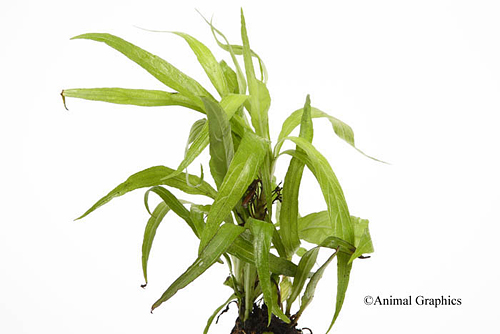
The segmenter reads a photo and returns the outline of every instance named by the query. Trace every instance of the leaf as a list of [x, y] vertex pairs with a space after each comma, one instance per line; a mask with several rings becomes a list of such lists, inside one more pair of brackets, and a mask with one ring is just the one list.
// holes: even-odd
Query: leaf
[[[246, 240], [239, 236], [230, 247], [228, 251], [230, 254], [245, 262], [253, 264], [255, 263], [255, 260], [253, 246], [250, 242]], [[269, 257], [270, 270], [273, 273], [290, 277], [294, 277], [296, 272], [297, 266], [292, 262], [280, 257], [279, 257], [271, 253], [270, 252]]]
[[223, 225], [209, 242], [204, 250], [195, 261], [179, 278], [175, 280], [159, 299], [152, 306], [152, 311], [177, 293], [181, 289], [185, 287], [197, 278], [216, 262], [219, 258], [230, 246], [233, 242], [244, 230], [244, 228], [236, 225], [228, 224]]
[[[283, 200], [281, 205], [280, 214], [280, 233], [282, 237], [286, 252], [286, 257], [290, 259], [296, 251], [300, 244], [298, 229], [298, 219], [299, 215], [298, 202], [299, 190], [305, 163], [297, 158], [293, 157], [290, 161], [288, 169], [285, 178], [282, 191]], [[306, 140], [312, 143], [313, 134], [313, 130], [310, 109], [311, 111], [309, 94], [306, 99], [300, 132], [300, 136]], [[297, 146], [296, 151], [299, 153], [303, 152], [301, 148]]]
[[170, 210], [169, 206], [164, 202], [160, 202], [157, 206], [153, 212], [146, 225], [143, 241], [142, 248], [142, 264], [145, 281], [144, 287], [148, 284], [147, 272], [147, 266], [150, 252], [155, 235], [158, 227], [161, 222], [165, 216]]
[[142, 106], [182, 106], [204, 113], [203, 109], [201, 108], [189, 98], [178, 93], [173, 93], [157, 90], [130, 89], [120, 88], [81, 88], [77, 89], [66, 89], [62, 91], [63, 98], [67, 97], [71, 97], [89, 100], [107, 102], [109, 103]]
[[243, 274], [244, 288], [243, 286], [244, 294], [244, 313], [243, 322], [247, 321], [251, 312], [253, 308], [254, 301], [256, 296], [255, 289], [256, 291], [257, 271], [255, 265], [250, 263], [245, 263], [243, 268]]
[[[337, 136], [346, 142], [353, 147], [359, 152], [369, 158], [380, 162], [385, 163], [382, 161], [367, 155], [360, 150], [355, 146], [354, 139], [354, 134], [352, 128], [348, 125], [340, 120], [316, 108], [312, 107], [311, 110], [311, 114], [312, 118], [327, 118], [332, 125], [333, 129]], [[277, 143], [274, 150], [274, 154], [275, 156], [279, 155], [283, 142], [284, 138], [290, 135], [291, 132], [300, 124], [302, 116], [303, 109], [299, 109], [294, 112], [283, 122], [282, 129], [279, 135]]]
[[190, 144], [192, 144], [200, 134], [205, 125], [207, 120], [205, 119], [201, 119], [194, 122], [190, 130], [190, 131], [186, 148], [186, 152]]
[[120, 52], [139, 65], [164, 84], [185, 96], [201, 107], [203, 107], [199, 96], [211, 97], [210, 93], [203, 88], [198, 82], [191, 78], [163, 59], [144, 50], [116, 36], [105, 33], [89, 33], [73, 37], [72, 39], [87, 39], [102, 42]]
[[303, 160], [316, 178], [320, 186], [327, 205], [331, 225], [335, 232], [336, 236], [352, 244], [354, 241], [354, 235], [349, 213], [343, 192], [337, 179], [328, 161], [315, 149], [313, 145], [303, 138], [297, 137], [287, 137], [303, 150], [304, 154], [297, 152], [293, 153], [289, 151], [283, 152], [289, 154]]
[[280, 291], [282, 300], [286, 300], [289, 298], [291, 291], [292, 287], [292, 283], [290, 278], [288, 277], [283, 277], [282, 281], [280, 283]]
[[338, 250], [338, 251], [346, 254], [351, 255], [354, 253], [356, 248], [351, 244], [338, 237], [332, 236], [330, 236], [322, 241], [319, 245], [321, 247], [334, 249]]
[[207, 334], [212, 323], [214, 319], [221, 310], [233, 300], [236, 299], [236, 295], [234, 294], [232, 294], [223, 304], [218, 307], [210, 317], [207, 322], [207, 324], [204, 330], [203, 334]]
[[340, 250], [351, 255], [351, 259], [350, 262], [363, 254], [371, 253], [374, 251], [368, 228], [368, 220], [362, 219], [357, 217], [351, 216], [351, 222], [354, 232], [354, 241], [353, 245], [348, 245], [345, 241], [341, 240], [334, 241], [332, 237], [336, 237], [335, 232], [330, 223], [329, 215], [327, 211], [323, 211], [319, 212], [313, 213], [299, 219], [299, 237], [305, 241], [319, 245], [330, 244], [324, 247], [335, 248], [341, 246]]
[[[218, 45], [223, 49], [229, 52], [236, 69], [236, 73], [238, 85], [239, 90], [237, 91], [241, 94], [245, 94], [247, 89], [245, 78], [242, 71], [232, 47], [229, 43], [227, 39], [224, 34], [213, 26], [212, 22], [210, 22], [200, 13], [202, 17], [211, 28], [212, 33]], [[221, 43], [218, 39], [216, 33], [218, 34], [225, 40], [226, 44]]]
[[230, 93], [224, 72], [222, 68], [215, 58], [210, 50], [202, 43], [193, 37], [187, 34], [180, 32], [172, 32], [175, 34], [183, 38], [189, 45], [195, 54], [199, 62], [202, 66], [207, 75], [221, 97], [223, 97]]
[[250, 46], [248, 38], [243, 10], [241, 10], [241, 33], [243, 44], [243, 55], [245, 66], [246, 75], [248, 83], [248, 87], [250, 95], [249, 103], [251, 107], [249, 111], [251, 116], [252, 122], [257, 134], [264, 138], [269, 139], [268, 111], [270, 104], [270, 96], [265, 84], [262, 82], [256, 79], [254, 69]]
[[155, 166], [131, 175], [127, 180], [119, 185], [99, 200], [88, 210], [84, 214], [77, 218], [77, 220], [86, 216], [101, 206], [107, 203], [114, 198], [121, 196], [129, 192], [140, 188], [156, 186], [157, 185], [164, 185], [176, 188], [188, 194], [199, 195], [204, 195], [214, 199], [217, 193], [210, 185], [196, 176], [187, 174], [188, 179], [191, 184], [200, 184], [196, 187], [191, 187], [186, 182], [186, 173], [180, 173], [176, 176], [168, 179], [163, 180], [164, 177], [170, 175], [174, 170], [164, 166]]
[[204, 220], [204, 216], [205, 212], [203, 208], [203, 206], [197, 205], [191, 205], [190, 210], [190, 216], [193, 223], [196, 229], [199, 233], [198, 238], [204, 228], [205, 223]]
[[295, 276], [293, 282], [292, 290], [290, 296], [287, 300], [287, 305], [286, 314], [290, 314], [291, 307], [293, 303], [300, 294], [311, 271], [316, 261], [319, 251], [319, 247], [315, 247], [305, 253], [302, 257], [298, 265], [297, 271]]
[[[209, 24], [212, 30], [213, 35], [219, 47], [226, 51], [230, 53], [233, 60], [236, 64], [235, 58], [236, 60], [235, 55], [243, 55], [243, 46], [230, 44], [224, 34], [219, 30], [215, 28], [211, 21], [209, 22], [200, 12], [200, 14], [207, 24]], [[268, 73], [264, 63], [260, 57], [252, 50], [251, 51], [252, 56], [258, 59], [261, 72], [261, 81], [267, 82]], [[220, 42], [217, 37], [216, 32], [218, 34], [225, 40], [226, 44]]]
[[239, 201], [240, 201], [248, 186], [255, 178], [258, 170], [264, 159], [268, 142], [247, 130], [244, 136], [238, 150], [235, 154], [229, 167], [229, 169], [219, 189], [219, 191], [213, 203], [207, 219], [206, 225], [201, 239], [200, 252], [206, 244], [216, 232], [221, 222], [228, 216]]
[[337, 254], [337, 251], [330, 256], [327, 260], [312, 276], [307, 286], [303, 295], [302, 295], [300, 308], [297, 314], [296, 320], [300, 316], [313, 299], [316, 288], [319, 281], [321, 279], [326, 268]]
[[237, 76], [233, 69], [223, 60], [219, 62], [219, 63], [222, 69], [226, 79], [230, 93], [239, 93], [238, 80]]
[[255, 219], [250, 217], [247, 222], [248, 225], [254, 237], [253, 243], [254, 247], [255, 267], [256, 265], [260, 285], [262, 289], [265, 304], [268, 306], [268, 327], [270, 323], [272, 311], [274, 305], [273, 302], [273, 293], [271, 279], [271, 275], [269, 263], [269, 256], [271, 243], [274, 232], [274, 226], [270, 223]]
[[327, 331], [327, 333], [330, 331], [336, 320], [341, 310], [345, 297], [346, 291], [348, 286], [350, 274], [352, 267], [352, 263], [349, 264], [350, 255], [342, 253], [337, 253], [337, 278], [338, 282], [337, 285], [337, 289], [336, 306], [334, 316], [330, 325]]
[[351, 216], [351, 220], [353, 224], [354, 228], [355, 240], [356, 251], [351, 256], [349, 263], [350, 263], [356, 258], [364, 254], [373, 253], [374, 249], [368, 227], [369, 221], [365, 219], [362, 219], [357, 217]]
[[247, 95], [239, 94], [230, 94], [222, 98], [220, 102], [220, 106], [224, 109], [228, 118], [228, 119], [232, 119], [235, 113], [243, 104], [248, 98], [248, 96]]
[[[174, 177], [178, 175], [190, 165], [204, 150], [209, 144], [209, 128], [208, 123], [205, 123], [203, 127], [194, 139], [191, 146], [186, 150], [185, 157], [178, 167], [177, 170], [170, 175], [165, 178]], [[229, 119], [236, 116], [234, 114], [239, 107], [245, 102], [248, 96], [236, 94], [230, 94], [222, 99], [220, 103], [221, 106], [225, 111]]]
[[164, 188], [160, 186], [154, 186], [145, 193], [144, 200], [147, 209], [148, 207], [148, 196], [150, 192], [156, 193], [170, 208], [173, 211], [188, 224], [193, 231], [195, 235], [199, 238], [201, 231], [198, 231], [196, 226], [192, 220], [190, 212], [184, 206], [171, 192]]
[[210, 168], [217, 186], [220, 187], [221, 184], [226, 174], [234, 154], [233, 141], [232, 143], [231, 128], [228, 118], [225, 112], [217, 102], [213, 102], [207, 99], [201, 98], [204, 104], [208, 119], [210, 147], [210, 153], [211, 157], [210, 162]]

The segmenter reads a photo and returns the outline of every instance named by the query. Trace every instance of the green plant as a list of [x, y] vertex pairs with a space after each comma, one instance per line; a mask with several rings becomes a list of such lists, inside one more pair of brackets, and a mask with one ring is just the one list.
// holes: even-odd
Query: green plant
[[[145, 194], [145, 205], [151, 216], [147, 222], [142, 249], [142, 264], [146, 285], [148, 259], [157, 228], [167, 213], [172, 211], [184, 220], [200, 240], [198, 257], [152, 306], [153, 310], [201, 275], [216, 262], [225, 262], [229, 268], [229, 277], [223, 282], [233, 290], [230, 296], [215, 312], [208, 322], [205, 334], [216, 315], [231, 301], [236, 300], [240, 313], [232, 333], [252, 332], [298, 333], [294, 326], [313, 298], [318, 283], [328, 265], [336, 256], [338, 276], [336, 306], [329, 330], [337, 318], [344, 300], [353, 260], [373, 251], [367, 220], [350, 216], [342, 189], [329, 163], [313, 145], [313, 118], [328, 118], [336, 135], [355, 148], [352, 128], [341, 121], [312, 106], [308, 95], [303, 107], [293, 112], [284, 122], [276, 144], [272, 146], [269, 134], [268, 115], [271, 99], [266, 85], [267, 73], [261, 58], [250, 49], [243, 12], [241, 16], [242, 45], [231, 45], [220, 31], [207, 21], [218, 45], [229, 53], [234, 69], [223, 61], [217, 61], [209, 49], [190, 35], [174, 32], [188, 43], [219, 95], [218, 100], [196, 81], [183, 73], [166, 61], [116, 36], [102, 33], [83, 34], [73, 38], [102, 42], [117, 50], [145, 69], [174, 92], [115, 88], [67, 89], [62, 92], [63, 100], [68, 97], [142, 106], [182, 106], [199, 112], [204, 116], [192, 125], [183, 161], [174, 170], [164, 166], [155, 166], [134, 174], [98, 201], [78, 219], [83, 218], [112, 199], [139, 188], [149, 187]], [[298, 210], [298, 198], [302, 174], [305, 166], [313, 173], [319, 184], [326, 203], [327, 210], [300, 217]], [[204, 180], [203, 173], [199, 177], [183, 172], [208, 145], [210, 153], [209, 168], [217, 189]], [[213, 200], [212, 205], [200, 205], [178, 199], [166, 187], [176, 188], [187, 194], [203, 195]], [[275, 165], [282, 154], [292, 156], [282, 187], [274, 176]], [[334, 250], [326, 262], [313, 271], [320, 247]], [[148, 197], [153, 192], [163, 200], [151, 213], [148, 204]], [[295, 144], [295, 150], [280, 150], [285, 140]], [[261, 77], [257, 78], [254, 69], [254, 57], [258, 61]], [[301, 240], [317, 246], [308, 249], [301, 247]], [[301, 130], [298, 137], [289, 135], [299, 125]], [[292, 304], [300, 300], [299, 308], [292, 312]], [[240, 67], [237, 56], [243, 56], [244, 67]], [[264, 299], [261, 307], [256, 302], [261, 295]], [[297, 264], [292, 261], [296, 253], [300, 259]]]

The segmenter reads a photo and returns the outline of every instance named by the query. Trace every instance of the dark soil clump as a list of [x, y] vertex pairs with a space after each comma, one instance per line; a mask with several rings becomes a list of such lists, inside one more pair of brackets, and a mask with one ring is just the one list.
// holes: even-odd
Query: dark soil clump
[[253, 309], [247, 321], [243, 323], [238, 316], [237, 320], [231, 334], [262, 334], [268, 332], [275, 334], [301, 334], [304, 332], [300, 329], [296, 328], [296, 324], [288, 324], [278, 318], [274, 315], [272, 315], [271, 322], [268, 328], [268, 313], [267, 306], [264, 304], [262, 308], [254, 304]]

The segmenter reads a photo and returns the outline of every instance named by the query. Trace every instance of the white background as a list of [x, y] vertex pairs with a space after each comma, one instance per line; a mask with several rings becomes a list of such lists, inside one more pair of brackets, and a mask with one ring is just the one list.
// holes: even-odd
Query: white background
[[[153, 77], [117, 52], [103, 44], [90, 41], [69, 41], [70, 37], [87, 32], [111, 32], [163, 57], [208, 87], [209, 82], [185, 42], [173, 35], [145, 32], [134, 27], [188, 32], [210, 46], [218, 58], [227, 57], [215, 44], [207, 27], [194, 8], [213, 18], [233, 43], [239, 43], [239, 7], [244, 6], [252, 48], [262, 56], [269, 70], [272, 101], [270, 117], [274, 140], [286, 115], [303, 105], [307, 93], [311, 94], [313, 105], [347, 122], [354, 130], [358, 147], [369, 154], [392, 163], [388, 166], [369, 160], [338, 139], [324, 119], [315, 120], [315, 143], [330, 161], [344, 189], [351, 213], [369, 219], [376, 252], [370, 260], [356, 261], [343, 310], [333, 330], [337, 333], [498, 333], [499, 287], [498, 253], [500, 164], [498, 160], [500, 93], [500, 7], [497, 1], [368, 1], [299, 2], [269, 1], [24, 1], [3, 3], [0, 13], [1, 170], [0, 253], [0, 333], [201, 333], [209, 315], [231, 292], [221, 284], [227, 274], [226, 266], [217, 265], [150, 315], [150, 306], [196, 257], [197, 243], [187, 227], [172, 214], [159, 229], [150, 260], [150, 284], [144, 291], [140, 255], [143, 231], [148, 215], [142, 204], [143, 190], [115, 200], [81, 221], [72, 221], [92, 204], [131, 174], [148, 167], [163, 164], [174, 168], [181, 160], [189, 126], [201, 116], [196, 112], [176, 107], [142, 108], [70, 99], [65, 111], [59, 94], [63, 88], [93, 87], [164, 88]], [[315, 300], [299, 324], [322, 334], [330, 322], [334, 307], [335, 271], [333, 264], [320, 286]], [[412, 296], [461, 298], [462, 306], [367, 306], [362, 302], [365, 295], [402, 298]], [[324, 209], [321, 194], [310, 173], [306, 175], [300, 205], [302, 214]], [[230, 333], [236, 315], [234, 305], [211, 333]], [[281, 158], [278, 177], [283, 177], [289, 160]]]

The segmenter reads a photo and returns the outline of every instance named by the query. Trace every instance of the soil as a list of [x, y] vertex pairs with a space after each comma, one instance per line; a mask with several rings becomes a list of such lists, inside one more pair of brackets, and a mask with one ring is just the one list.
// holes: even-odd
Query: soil
[[236, 320], [235, 325], [231, 333], [232, 334], [262, 334], [266, 333], [281, 334], [299, 334], [312, 333], [312, 331], [306, 328], [302, 329], [296, 328], [296, 324], [288, 324], [273, 315], [269, 327], [267, 326], [268, 322], [268, 312], [265, 303], [262, 308], [254, 304], [253, 309], [247, 321], [242, 322], [239, 317]]

